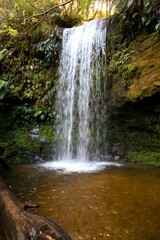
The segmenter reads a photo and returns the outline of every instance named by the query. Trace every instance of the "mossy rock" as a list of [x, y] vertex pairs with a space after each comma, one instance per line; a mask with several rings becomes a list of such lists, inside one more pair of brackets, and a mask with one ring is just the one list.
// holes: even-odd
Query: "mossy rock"
[[[51, 147], [54, 140], [53, 128], [51, 125], [45, 124], [47, 125], [41, 125], [40, 127], [36, 128], [32, 125], [28, 125], [24, 127], [20, 127], [15, 129], [9, 129], [1, 135], [0, 149], [3, 154], [1, 154], [1, 157], [6, 160], [9, 164], [16, 164], [33, 163], [41, 161], [47, 158], [49, 155], [51, 151]], [[37, 128], [38, 130], [36, 132], [33, 130]]]
[[154, 33], [150, 34], [143, 32], [136, 36], [134, 40], [130, 42], [130, 43], [127, 47], [123, 45], [123, 49], [114, 51], [112, 55], [109, 63], [107, 66], [107, 74], [112, 77], [112, 88], [108, 91], [109, 99], [108, 104], [113, 107], [119, 107], [129, 101], [135, 102], [146, 97], [151, 96], [157, 92], [160, 92], [160, 38], [159, 33]]
[[147, 151], [146, 152], [142, 151], [128, 151], [127, 153], [127, 157], [129, 158], [131, 162], [133, 162], [145, 165], [156, 167], [160, 167], [160, 154], [159, 152], [155, 152]]
[[127, 99], [133, 101], [134, 101], [138, 98], [143, 98], [147, 96], [152, 96], [155, 92], [159, 92], [160, 90], [160, 41], [160, 37], [158, 33], [154, 33], [150, 35], [148, 35], [143, 41], [139, 41], [135, 47], [133, 42], [132, 45], [136, 50], [135, 54], [133, 55], [131, 60], [131, 64], [135, 64], [138, 66], [139, 70], [137, 75], [133, 76], [132, 81], [132, 83], [127, 93]]

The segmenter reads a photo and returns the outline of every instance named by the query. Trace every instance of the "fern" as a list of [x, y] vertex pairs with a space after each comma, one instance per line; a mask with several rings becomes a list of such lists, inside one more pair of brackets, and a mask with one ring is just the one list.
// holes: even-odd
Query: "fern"
[[0, 100], [2, 100], [5, 96], [7, 92], [6, 87], [7, 83], [5, 81], [1, 80], [0, 81]]

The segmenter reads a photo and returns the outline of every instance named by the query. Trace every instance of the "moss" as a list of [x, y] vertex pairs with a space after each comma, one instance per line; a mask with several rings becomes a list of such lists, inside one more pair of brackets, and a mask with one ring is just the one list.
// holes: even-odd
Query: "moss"
[[157, 167], [160, 167], [160, 153], [158, 152], [152, 152], [136, 151], [138, 152], [134, 151], [128, 151], [126, 155], [127, 155], [127, 156], [130, 160], [131, 162], [135, 162], [141, 164]]
[[160, 100], [160, 94], [156, 93], [151, 97], [147, 97], [140, 100], [136, 102], [127, 102], [121, 107], [113, 109], [112, 107], [108, 123], [109, 127], [108, 129], [109, 133], [108, 136], [109, 137], [108, 141], [113, 145], [118, 142], [124, 144], [124, 153], [129, 161], [133, 161], [142, 164], [148, 165], [159, 166], [160, 164], [159, 156], [160, 156], [159, 152], [160, 146], [160, 108], [159, 104]]
[[12, 129], [8, 129], [7, 132], [1, 133], [0, 140], [0, 149], [4, 150], [2, 155], [1, 153], [1, 157], [2, 157], [10, 164], [31, 163], [38, 161], [43, 155], [43, 151], [46, 155], [46, 150], [53, 142], [54, 138], [53, 129], [51, 125], [47, 124], [44, 124], [39, 127], [39, 130], [37, 134], [32, 133], [31, 129], [35, 128], [35, 125], [26, 125], [25, 127], [21, 127]]
[[34, 161], [34, 159], [35, 155], [39, 153], [41, 148], [42, 143], [39, 141], [33, 141], [33, 140], [29, 138], [29, 129], [25, 127], [22, 128], [9, 130], [7, 132], [8, 136], [3, 138], [2, 137], [1, 147], [3, 147], [4, 151], [3, 158], [7, 160], [6, 161], [13, 164], [14, 163], [19, 163], [30, 162]]
[[124, 78], [127, 79], [132, 78], [137, 72], [139, 68], [137, 64], [131, 64], [133, 65], [129, 65], [128, 68], [125, 73]]
[[123, 154], [128, 161], [151, 166], [160, 167], [160, 152], [159, 154], [160, 142], [159, 133], [154, 131], [159, 128], [159, 124], [155, 124], [154, 127], [152, 120], [148, 117], [144, 116], [145, 118], [143, 123], [143, 118], [137, 117], [136, 111], [134, 116], [127, 117], [127, 114], [122, 117], [117, 115], [114, 119], [112, 117], [112, 122], [109, 122], [108, 125], [107, 134], [108, 152], [112, 152], [112, 147], [116, 144], [124, 146], [123, 151], [122, 160], [124, 159]]
[[54, 137], [53, 126], [48, 124], [44, 124], [46, 125], [41, 125], [39, 129], [38, 136], [39, 134], [39, 138], [45, 138], [45, 142], [48, 144], [50, 144], [54, 141]]
[[154, 93], [159, 92], [160, 82], [160, 50], [160, 38], [158, 33], [149, 34], [145, 32], [141, 32], [140, 34], [136, 36], [134, 40], [129, 43], [128, 47], [122, 44], [120, 50], [115, 50], [110, 57], [107, 67], [107, 73], [112, 79], [112, 87], [109, 92], [110, 97], [109, 102], [112, 106], [119, 107], [126, 103], [124, 102], [130, 101], [134, 102], [138, 100], [138, 99], [142, 99], [148, 96], [152, 96]]
[[[160, 82], [160, 53], [159, 48], [160, 50], [160, 44], [159, 37], [157, 33], [153, 33], [153, 34], [145, 36], [144, 40], [137, 38], [136, 43], [132, 43], [131, 47], [135, 46], [134, 47], [136, 50], [131, 60], [131, 64], [135, 64], [138, 65], [139, 70], [138, 74], [134, 75], [132, 79], [132, 83], [126, 95], [128, 100], [134, 101], [138, 98], [144, 98], [144, 97], [153, 95], [155, 92], [159, 91], [159, 86], [156, 84]], [[134, 93], [136, 92], [137, 94]]]
[[[6, 83], [7, 89], [7, 93], [6, 95], [3, 86], [3, 96], [0, 91], [0, 97], [2, 96], [4, 101], [10, 102], [13, 109], [15, 106], [15, 110], [18, 116], [18, 110], [16, 110], [16, 105], [21, 105], [21, 110], [23, 109], [25, 111], [19, 111], [25, 113], [20, 116], [21, 119], [24, 114], [28, 116], [28, 110], [26, 114], [25, 114], [26, 108], [23, 106], [29, 103], [32, 105], [32, 116], [37, 116], [42, 120], [53, 120], [53, 114], [52, 114], [56, 90], [58, 76], [57, 75], [57, 68], [60, 50], [61, 50], [61, 35], [60, 31], [52, 31], [52, 33], [48, 32], [48, 36], [45, 36], [45, 41], [43, 34], [40, 39], [37, 39], [38, 42], [31, 42], [34, 40], [29, 37], [19, 41], [15, 39], [6, 43], [2, 44], [0, 51], [0, 62], [1, 66], [0, 79]], [[40, 110], [42, 111], [39, 117]]]

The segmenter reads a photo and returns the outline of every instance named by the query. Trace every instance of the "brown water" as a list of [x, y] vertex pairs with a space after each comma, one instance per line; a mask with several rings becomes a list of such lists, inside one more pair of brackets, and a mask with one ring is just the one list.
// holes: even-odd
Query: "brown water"
[[[33, 165], [27, 166], [19, 166], [13, 167], [12, 171], [7, 175], [7, 180], [12, 189], [16, 194], [18, 198], [24, 202], [30, 200], [41, 205], [40, 209], [32, 210], [34, 213], [50, 217], [62, 225], [62, 226], [74, 240], [99, 240], [103, 239], [108, 240], [160, 240], [160, 169], [156, 169], [147, 167], [134, 166], [110, 167], [103, 171], [98, 173], [64, 174], [59, 174], [54, 171], [39, 168]], [[0, 237], [0, 240], [5, 239]]]

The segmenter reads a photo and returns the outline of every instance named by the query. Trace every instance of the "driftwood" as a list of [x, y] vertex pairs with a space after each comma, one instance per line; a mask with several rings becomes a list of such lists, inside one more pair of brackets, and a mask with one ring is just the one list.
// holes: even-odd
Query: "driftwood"
[[0, 219], [2, 223], [8, 240], [64, 240], [71, 240], [70, 236], [62, 229], [60, 225], [50, 219], [27, 212], [24, 208], [24, 205], [17, 199], [4, 182], [4, 181], [0, 176]]
[[38, 208], [41, 206], [38, 204], [34, 204], [30, 201], [28, 201], [24, 203], [24, 205], [23, 209], [26, 210], [30, 208]]

